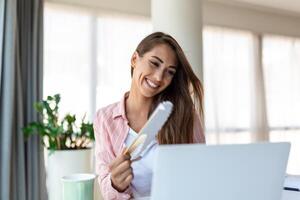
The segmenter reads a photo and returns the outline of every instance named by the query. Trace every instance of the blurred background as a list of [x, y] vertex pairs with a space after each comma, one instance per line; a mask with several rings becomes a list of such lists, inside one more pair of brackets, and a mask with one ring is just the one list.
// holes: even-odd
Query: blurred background
[[[203, 36], [203, 81], [205, 93], [205, 113], [206, 135], [208, 144], [233, 143], [248, 143], [252, 141], [256, 134], [260, 134], [272, 141], [288, 141], [292, 143], [288, 172], [300, 174], [300, 23], [300, 3], [295, 0], [283, 1], [231, 0], [203, 1], [203, 7], [198, 10], [202, 12]], [[130, 58], [140, 40], [154, 30], [151, 20], [151, 2], [147, 0], [128, 1], [62, 0], [49, 0], [45, 2], [44, 35], [44, 96], [58, 92], [63, 95], [61, 109], [65, 112], [72, 111], [82, 115], [86, 112], [90, 114], [91, 119], [97, 109], [119, 100], [125, 92], [129, 90], [130, 82]], [[257, 129], [264, 131], [257, 133]]]
[[[300, 0], [215, 0], [189, 1], [148, 0], [46, 0], [31, 4], [16, 0], [2, 0], [0, 4], [1, 45], [2, 67], [0, 71], [1, 83], [1, 113], [15, 113], [7, 110], [9, 99], [14, 99], [12, 107], [20, 101], [25, 105], [57, 93], [61, 95], [60, 111], [61, 115], [72, 112], [80, 118], [86, 115], [87, 120], [92, 121], [98, 109], [113, 102], [119, 101], [125, 92], [129, 90], [131, 81], [130, 74], [130, 58], [141, 39], [162, 27], [158, 19], [165, 22], [163, 26], [170, 27], [161, 30], [167, 31], [176, 38], [192, 61], [193, 68], [203, 82], [205, 94], [205, 131], [208, 144], [228, 144], [267, 141], [277, 142], [288, 141], [292, 144], [287, 170], [288, 174], [300, 174]], [[15, 45], [14, 36], [22, 42], [22, 36], [7, 34], [19, 25], [25, 30], [28, 25], [22, 18], [18, 9], [27, 6], [38, 15], [29, 19], [37, 18], [40, 26], [38, 34], [43, 33], [43, 37], [28, 36], [33, 44], [40, 47], [36, 51], [40, 58], [36, 70], [28, 71], [23, 81], [31, 80], [30, 72], [41, 75], [39, 95], [32, 101], [21, 99], [11, 94], [19, 83], [7, 88], [9, 78], [4, 78], [7, 74], [4, 63], [10, 58], [4, 55], [8, 47], [5, 43]], [[14, 135], [7, 136], [12, 127], [20, 126], [14, 124], [6, 129], [4, 125], [9, 123], [10, 115], [1, 114], [1, 142], [7, 144], [1, 147], [1, 175], [7, 174], [8, 161], [15, 153], [3, 154], [16, 147], [8, 145], [15, 143]], [[185, 40], [191, 36], [198, 39], [195, 45], [201, 50], [197, 55], [191, 56]], [[20, 14], [18, 24], [7, 28], [7, 24], [14, 24], [14, 19], [6, 16], [13, 12], [15, 17]], [[24, 181], [28, 175], [36, 175], [27, 163]], [[201, 29], [196, 33], [184, 28], [195, 25]], [[192, 11], [189, 16], [180, 15], [180, 9]], [[7, 199], [11, 189], [6, 188], [1, 199]], [[1, 180], [2, 186], [11, 177]], [[35, 28], [30, 30], [25, 35], [34, 32]], [[21, 67], [20, 74], [27, 70]], [[166, 15], [173, 15], [171, 21]], [[23, 164], [29, 156], [24, 156]], [[11, 152], [24, 152], [20, 149]], [[185, 27], [175, 29], [176, 25]], [[37, 38], [40, 45], [34, 43]], [[193, 65], [198, 58], [198, 65]], [[10, 74], [18, 73], [17, 69]], [[21, 59], [20, 63], [28, 61]], [[28, 93], [23, 91], [24, 96]]]

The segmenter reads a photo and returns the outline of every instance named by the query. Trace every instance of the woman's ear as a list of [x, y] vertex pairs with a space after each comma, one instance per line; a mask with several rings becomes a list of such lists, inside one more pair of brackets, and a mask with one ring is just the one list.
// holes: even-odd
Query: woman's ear
[[131, 67], [134, 68], [135, 68], [137, 60], [139, 56], [137, 52], [138, 51], [135, 51], [132, 56], [131, 59]]

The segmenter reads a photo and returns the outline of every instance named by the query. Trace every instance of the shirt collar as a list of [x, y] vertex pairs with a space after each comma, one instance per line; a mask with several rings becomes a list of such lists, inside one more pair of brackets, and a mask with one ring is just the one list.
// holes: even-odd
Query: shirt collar
[[126, 92], [123, 96], [121, 100], [121, 101], [118, 102], [114, 110], [113, 111], [113, 119], [115, 119], [119, 117], [121, 117], [125, 120], [128, 121], [126, 116], [125, 109], [125, 101], [129, 94], [129, 92]]

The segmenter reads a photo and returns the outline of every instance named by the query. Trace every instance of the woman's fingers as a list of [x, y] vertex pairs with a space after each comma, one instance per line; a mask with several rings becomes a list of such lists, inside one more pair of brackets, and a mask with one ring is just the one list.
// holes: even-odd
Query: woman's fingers
[[124, 161], [114, 168], [111, 173], [115, 176], [121, 175], [123, 173], [131, 167], [131, 162], [130, 160], [126, 160]]
[[126, 154], [124, 154], [125, 150], [123, 148], [122, 154], [119, 155], [109, 166], [110, 171], [111, 175], [112, 186], [119, 191], [123, 191], [128, 187], [131, 182], [133, 178], [133, 175], [131, 165], [130, 155]]
[[120, 182], [125, 181], [126, 178], [131, 174], [132, 176], [132, 169], [130, 166], [130, 168], [126, 170], [126, 171], [119, 175], [119, 177], [118, 177]]
[[122, 154], [120, 155], [114, 160], [113, 161], [109, 166], [110, 171], [111, 170], [115, 168], [120, 165], [120, 164], [126, 160], [130, 160], [130, 155], [124, 154], [126, 155]]
[[128, 161], [124, 161], [121, 165], [116, 168], [112, 170], [111, 175], [112, 184], [114, 188], [121, 192], [122, 191], [124, 191], [130, 184], [133, 176], [132, 171], [132, 169]]
[[133, 178], [133, 175], [130, 173], [129, 175], [125, 177], [125, 179], [121, 181], [117, 181], [116, 183], [113, 183], [113, 185], [115, 188], [116, 189], [120, 192], [124, 192], [128, 187], [130, 184]]
[[133, 175], [131, 174], [129, 174], [125, 179], [123, 183], [127, 188], [131, 182], [133, 178]]

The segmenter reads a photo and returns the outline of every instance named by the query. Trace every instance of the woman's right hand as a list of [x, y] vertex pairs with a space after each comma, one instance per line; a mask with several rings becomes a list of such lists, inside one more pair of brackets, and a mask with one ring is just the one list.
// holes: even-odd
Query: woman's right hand
[[123, 192], [127, 189], [131, 182], [133, 178], [133, 174], [132, 170], [131, 165], [130, 155], [126, 154], [124, 155], [122, 151], [122, 154], [117, 157], [109, 166], [109, 167], [111, 174], [111, 178], [112, 186], [119, 192]]

